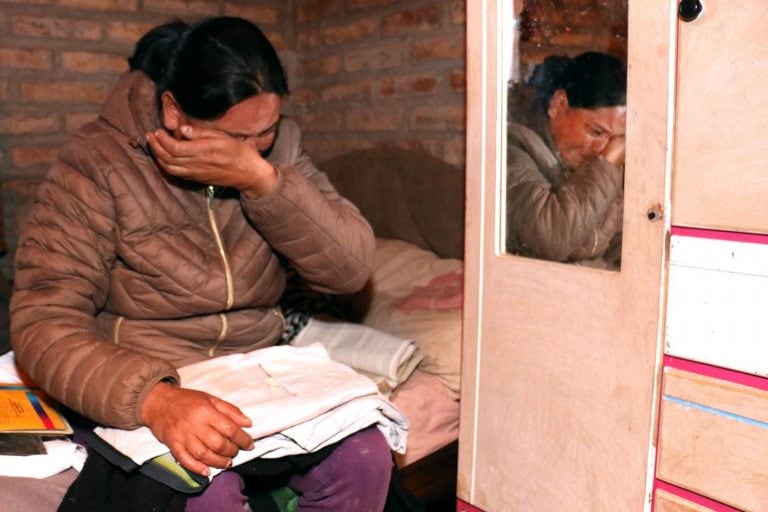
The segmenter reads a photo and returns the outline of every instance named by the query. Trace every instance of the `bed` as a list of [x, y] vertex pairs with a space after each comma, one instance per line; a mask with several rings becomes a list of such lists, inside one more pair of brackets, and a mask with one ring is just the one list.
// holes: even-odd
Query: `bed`
[[395, 389], [389, 398], [404, 412], [410, 423], [407, 452], [396, 458], [405, 487], [422, 500], [429, 510], [454, 510], [458, 440], [463, 273], [464, 211], [464, 171], [423, 152], [415, 150], [378, 148], [353, 151], [320, 164], [340, 193], [355, 204], [371, 224], [377, 237], [377, 249], [372, 278], [360, 293], [347, 297], [354, 321], [395, 335], [414, 340], [423, 351], [424, 359], [411, 376]]

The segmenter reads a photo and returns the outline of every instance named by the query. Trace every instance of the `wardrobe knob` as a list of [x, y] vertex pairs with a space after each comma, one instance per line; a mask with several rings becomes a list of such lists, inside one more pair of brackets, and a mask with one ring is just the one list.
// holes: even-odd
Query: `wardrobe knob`
[[685, 22], [690, 22], [698, 18], [704, 8], [700, 0], [680, 0], [678, 8], [678, 14], [680, 19]]

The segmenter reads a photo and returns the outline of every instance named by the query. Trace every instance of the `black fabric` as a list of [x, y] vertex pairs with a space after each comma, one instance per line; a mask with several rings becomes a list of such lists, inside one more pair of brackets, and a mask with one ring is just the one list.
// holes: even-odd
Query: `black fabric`
[[311, 317], [316, 315], [327, 316], [341, 320], [349, 321], [351, 317], [348, 304], [342, 301], [338, 295], [326, 294], [312, 290], [301, 279], [294, 269], [287, 269], [288, 276], [285, 290], [280, 300], [280, 305], [284, 319], [284, 330], [280, 340], [280, 344], [287, 344], [305, 327]]
[[138, 471], [126, 472], [111, 463], [96, 452], [90, 452], [80, 474], [70, 487], [58, 509], [59, 512], [184, 512], [187, 495], [178, 492]]
[[393, 469], [389, 487], [388, 493], [383, 512], [425, 512], [425, 508], [422, 502], [402, 485], [397, 467], [393, 463]]
[[[80, 474], [70, 487], [58, 509], [59, 512], [183, 512], [188, 494], [180, 492], [138, 471], [126, 471], [111, 463], [96, 451], [91, 450]], [[308, 470], [329, 455], [336, 445], [313, 453], [274, 459], [256, 459], [232, 469], [243, 475], [251, 508], [260, 512], [280, 512], [272, 497], [269, 490], [285, 484], [292, 473]], [[401, 484], [397, 469], [394, 465], [384, 512], [424, 512], [424, 508], [417, 498], [407, 491]]]

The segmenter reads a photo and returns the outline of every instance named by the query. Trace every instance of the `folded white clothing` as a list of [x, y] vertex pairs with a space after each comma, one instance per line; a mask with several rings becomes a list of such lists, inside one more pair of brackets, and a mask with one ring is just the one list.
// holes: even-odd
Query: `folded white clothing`
[[35, 478], [41, 479], [53, 476], [70, 468], [81, 470], [86, 458], [86, 449], [80, 445], [66, 439], [56, 439], [44, 442], [47, 453], [21, 456], [17, 455], [0, 455], [0, 476]]
[[[399, 410], [378, 393], [376, 386], [371, 380], [345, 365], [332, 360], [322, 344], [307, 347], [277, 346], [246, 353], [219, 357], [179, 369], [183, 387], [207, 392], [237, 406], [252, 420], [253, 426], [245, 429], [256, 442], [253, 450], [241, 451], [233, 461], [236, 465], [258, 457], [274, 457], [315, 451], [365, 427], [376, 424], [395, 451], [404, 451], [407, 438], [407, 421]], [[138, 464], [167, 452], [167, 448], [145, 427], [130, 431], [112, 428], [97, 427], [94, 432], [122, 453]]]
[[0, 382], [5, 383], [21, 383], [22, 381], [18, 372], [18, 369], [15, 363], [13, 350], [6, 353], [0, 356]]
[[380, 377], [392, 389], [407, 379], [423, 358], [422, 351], [413, 340], [404, 339], [364, 325], [346, 322], [328, 317], [312, 316], [307, 324], [291, 341], [291, 345], [301, 347], [319, 343], [325, 347], [333, 360], [343, 363], [369, 376], [378, 383]]

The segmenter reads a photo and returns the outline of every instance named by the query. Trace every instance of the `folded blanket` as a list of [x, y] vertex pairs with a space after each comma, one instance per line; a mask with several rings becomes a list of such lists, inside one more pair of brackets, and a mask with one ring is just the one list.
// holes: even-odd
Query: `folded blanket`
[[327, 317], [314, 316], [290, 342], [292, 346], [303, 347], [318, 343], [325, 347], [333, 360], [343, 363], [367, 375], [380, 385], [384, 382], [391, 391], [408, 378], [423, 358], [422, 351], [413, 340], [403, 339], [364, 325], [346, 322]]
[[[405, 452], [408, 422], [399, 410], [378, 393], [375, 383], [343, 364], [333, 361], [320, 344], [307, 347], [277, 346], [241, 354], [234, 354], [208, 360], [178, 369], [183, 387], [207, 392], [235, 405], [252, 419], [253, 426], [245, 429], [256, 442], [253, 450], [239, 452], [233, 460], [234, 466], [259, 457], [273, 458], [316, 451], [368, 426], [376, 425], [396, 452]], [[99, 427], [93, 432], [139, 465], [168, 451], [167, 447], [157, 440], [146, 426], [132, 431]], [[221, 471], [212, 467], [212, 476]]]

